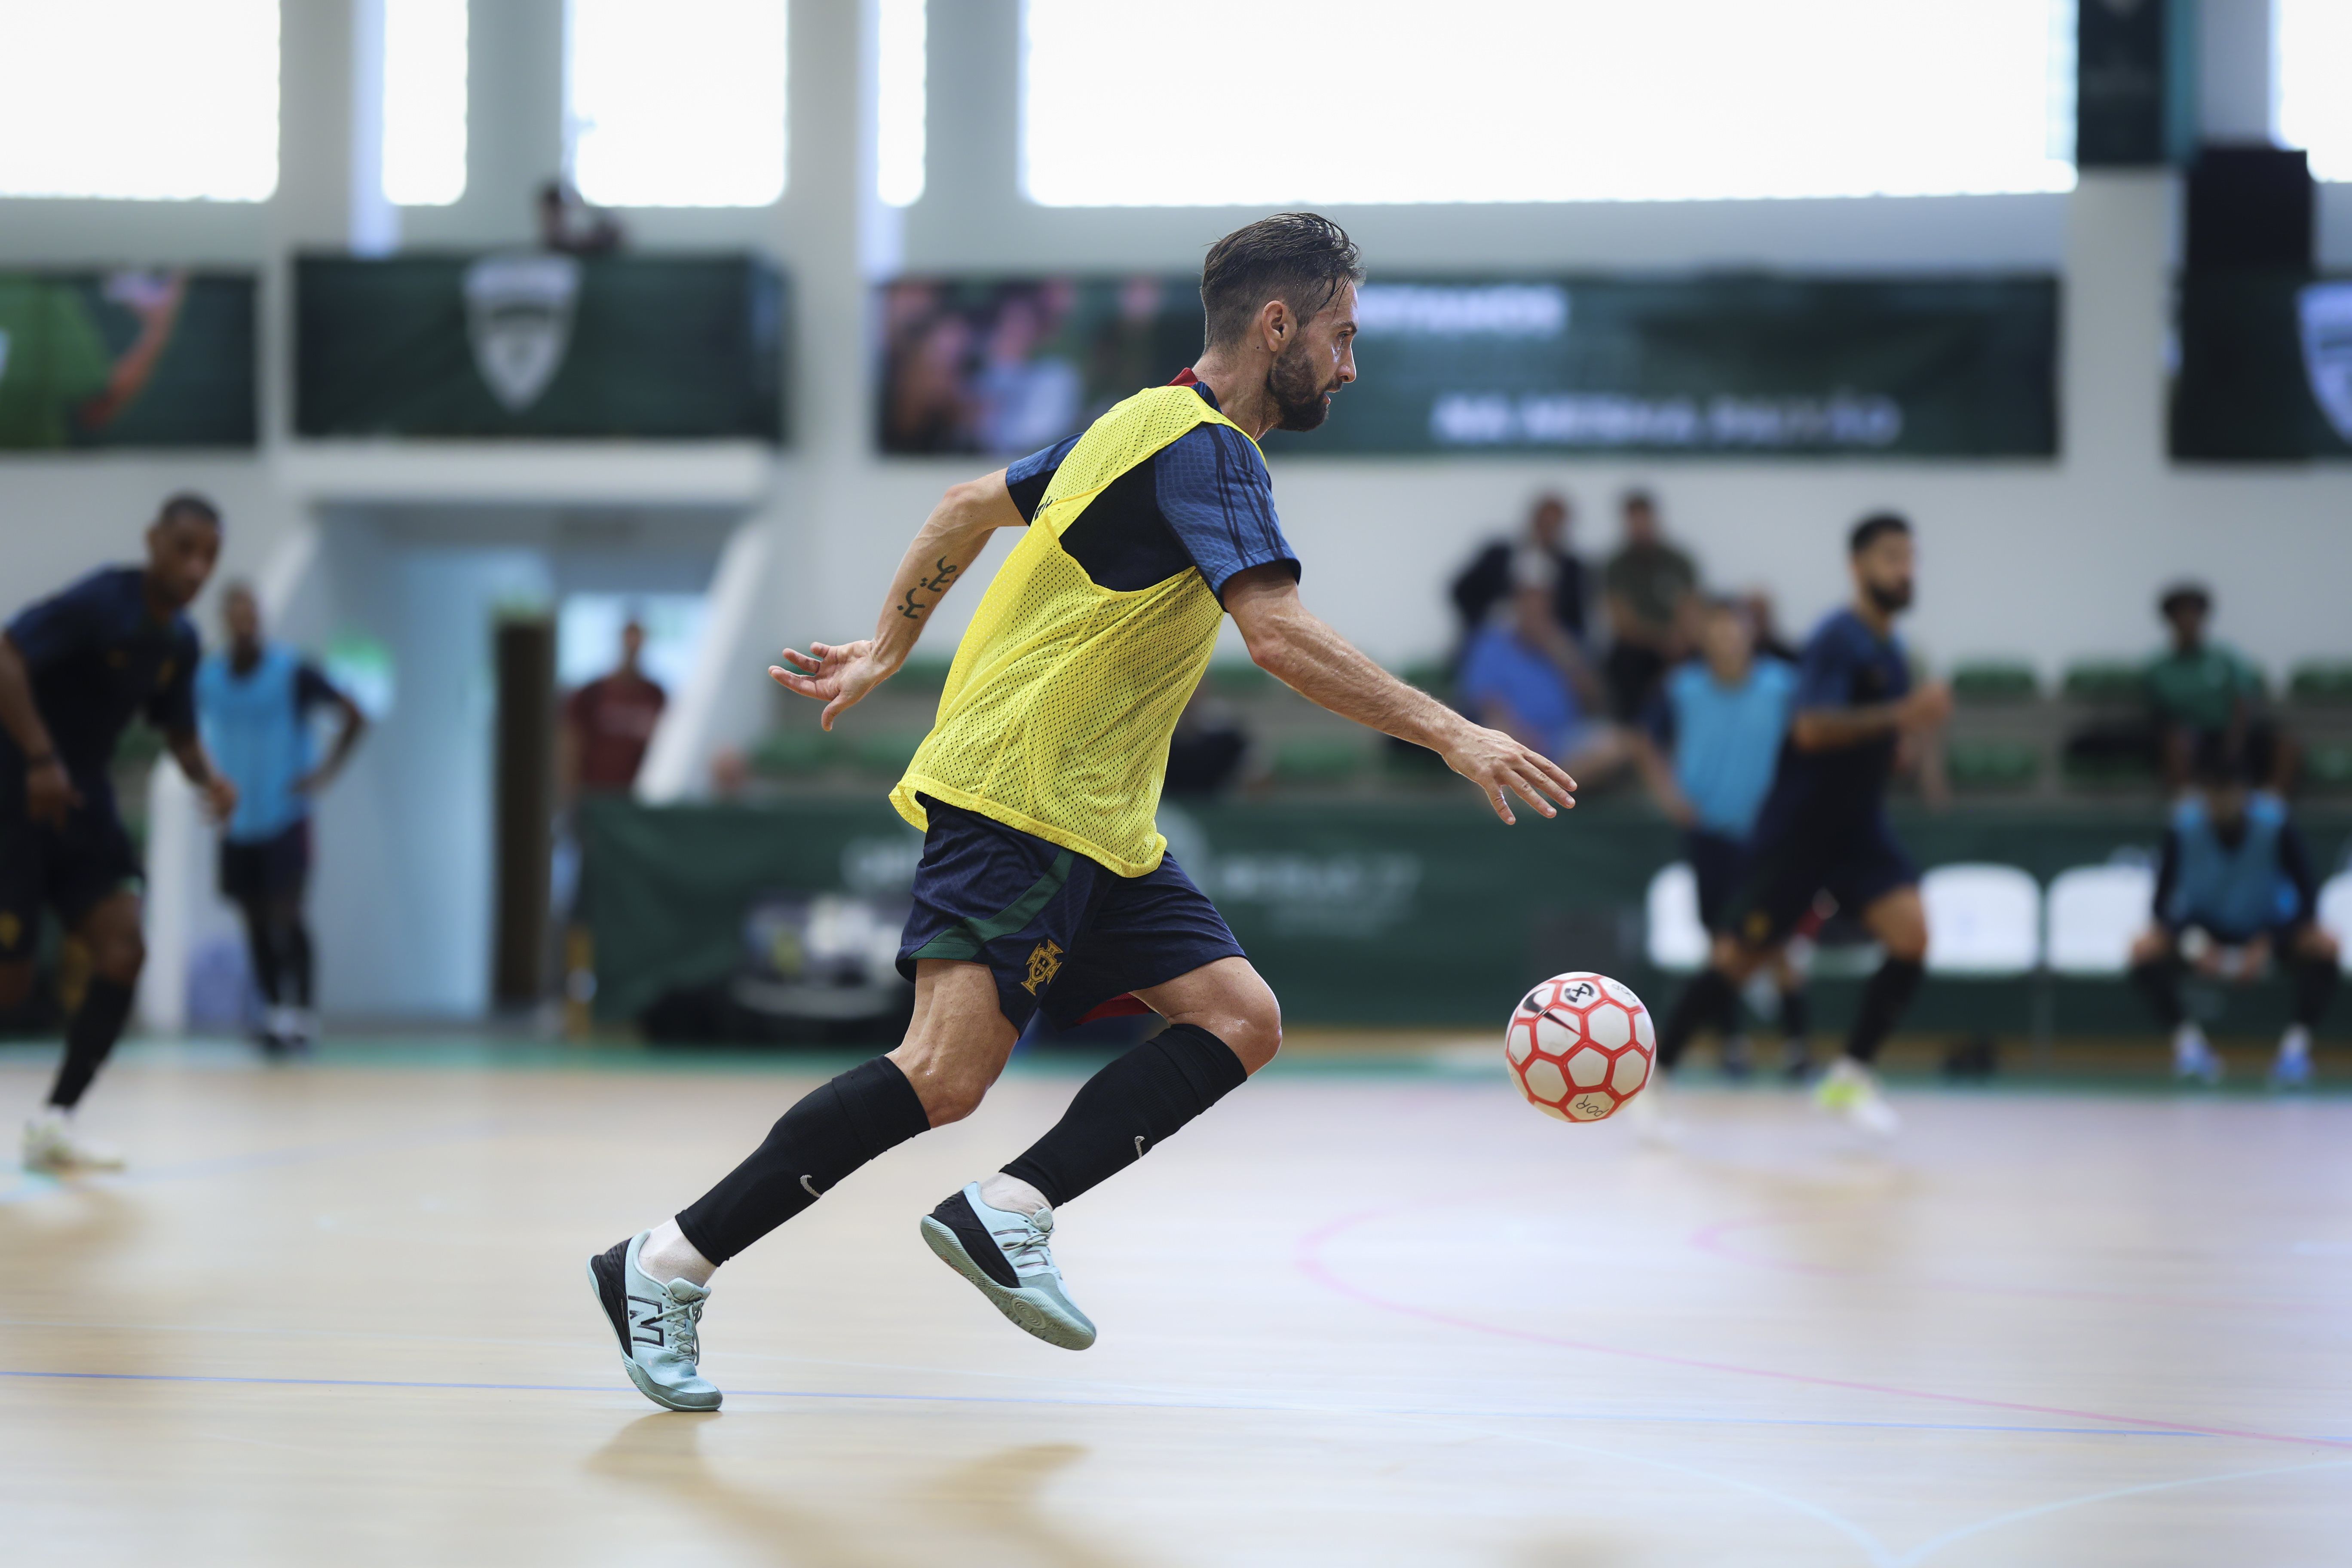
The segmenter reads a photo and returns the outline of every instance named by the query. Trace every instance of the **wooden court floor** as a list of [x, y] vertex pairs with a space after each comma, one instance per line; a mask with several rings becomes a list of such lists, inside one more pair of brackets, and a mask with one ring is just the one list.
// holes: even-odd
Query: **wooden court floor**
[[[898, 1150], [724, 1272], [706, 1322], [706, 1369], [730, 1394], [715, 1416], [657, 1414], [624, 1384], [582, 1278], [584, 1256], [698, 1193], [813, 1076], [758, 1063], [686, 1070], [626, 1054], [515, 1067], [430, 1051], [266, 1072], [227, 1051], [148, 1049], [100, 1085], [91, 1120], [139, 1157], [125, 1176], [64, 1185], [0, 1172], [0, 1531], [9, 1563], [53, 1564], [1042, 1564], [1051, 1568], [1303, 1563], [1618, 1568], [1640, 1564], [2309, 1565], [2352, 1563], [2352, 1099], [1911, 1089], [1898, 1143], [1867, 1148], [1785, 1092], [1685, 1090], [1664, 1148], [1618, 1126], [1562, 1128], [1514, 1102], [1496, 1072], [1277, 1068], [1062, 1218], [1060, 1258], [1103, 1339], [1076, 1356], [1021, 1337], [919, 1247], [913, 1222], [943, 1192], [1014, 1152], [1057, 1111], [1074, 1079], [1047, 1069], [1012, 1075], [976, 1119]], [[22, 1053], [0, 1057], [0, 1107], [12, 1120], [37, 1096], [45, 1068]]]

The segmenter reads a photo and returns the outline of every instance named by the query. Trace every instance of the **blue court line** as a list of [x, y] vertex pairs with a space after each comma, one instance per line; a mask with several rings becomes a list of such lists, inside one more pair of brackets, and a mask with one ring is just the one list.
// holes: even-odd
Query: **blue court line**
[[[1371, 1415], [1470, 1419], [1528, 1419], [1633, 1425], [1678, 1425], [1789, 1427], [1993, 1434], [2184, 1438], [2202, 1435], [2177, 1430], [1711, 1415], [1624, 1415], [1548, 1410], [1471, 1410], [1099, 1399], [1039, 1396], [733, 1388], [727, 1397], [1186, 1411], [1272, 1413], [1310, 1415]], [[226, 1385], [381, 1389], [430, 1391], [619, 1394], [629, 1392], [618, 1384], [594, 1385], [202, 1374], [146, 1373], [0, 1369], [0, 1378]]]

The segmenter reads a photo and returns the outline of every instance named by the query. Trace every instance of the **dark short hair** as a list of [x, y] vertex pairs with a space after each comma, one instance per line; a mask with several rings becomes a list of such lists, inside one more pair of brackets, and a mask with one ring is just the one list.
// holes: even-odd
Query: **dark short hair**
[[1619, 501], [1621, 512], [1640, 509], [1655, 513], [1658, 509], [1654, 494], [1646, 489], [1636, 487], [1626, 489], [1621, 496]]
[[2158, 599], [2159, 615], [2168, 618], [2177, 608], [2193, 605], [2199, 610], [2210, 613], [2213, 603], [2210, 591], [2201, 584], [2191, 582], [2179, 582], [2167, 587]]
[[172, 494], [161, 504], [156, 520], [159, 523], [170, 521], [179, 518], [193, 518], [218, 529], [223, 525], [219, 510], [206, 498], [191, 490]]
[[1228, 234], [1210, 247], [1203, 264], [1201, 290], [1206, 318], [1205, 344], [1213, 347], [1241, 341], [1265, 301], [1279, 299], [1307, 322], [1332, 303], [1344, 285], [1360, 282], [1364, 276], [1358, 247], [1336, 223], [1310, 212], [1276, 214]]
[[1913, 531], [1908, 521], [1900, 514], [1890, 511], [1880, 511], [1866, 516], [1854, 525], [1849, 535], [1849, 555], [1858, 555], [1872, 546], [1880, 536], [1890, 532], [1898, 532], [1908, 536]]

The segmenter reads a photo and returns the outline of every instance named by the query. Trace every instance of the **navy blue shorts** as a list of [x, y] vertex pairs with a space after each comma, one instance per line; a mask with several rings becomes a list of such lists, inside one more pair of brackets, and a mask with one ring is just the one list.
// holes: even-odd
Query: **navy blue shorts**
[[68, 931], [76, 927], [96, 906], [119, 892], [142, 889], [142, 870], [124, 826], [109, 803], [90, 801], [70, 811], [61, 830], [0, 807], [0, 963], [30, 958], [37, 942], [41, 909], [53, 908]]
[[1750, 849], [1747, 875], [1725, 909], [1720, 930], [1751, 947], [1767, 947], [1786, 940], [1811, 909], [1819, 892], [1827, 891], [1843, 910], [1856, 915], [1889, 892], [1918, 883], [1918, 870], [1896, 841], [1883, 814], [1875, 813], [1857, 824], [1799, 824], [1768, 837], [1759, 837]]
[[1739, 890], [1749, 860], [1746, 842], [1708, 829], [1696, 828], [1686, 831], [1685, 841], [1685, 858], [1694, 870], [1700, 922], [1711, 931], [1717, 929], [1730, 899]]
[[913, 905], [897, 962], [900, 973], [911, 981], [920, 958], [982, 963], [993, 973], [1003, 1013], [1018, 1031], [1041, 1009], [1055, 1026], [1067, 1028], [1100, 1005], [1128, 993], [1166, 983], [1220, 958], [1245, 956], [1219, 912], [1170, 855], [1143, 878], [1122, 878], [1088, 858], [984, 816], [921, 796], [929, 825], [912, 890]]

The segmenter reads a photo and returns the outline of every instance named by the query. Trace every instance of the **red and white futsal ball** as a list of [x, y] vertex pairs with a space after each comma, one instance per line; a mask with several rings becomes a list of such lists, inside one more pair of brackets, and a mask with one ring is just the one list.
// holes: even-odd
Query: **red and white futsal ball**
[[1630, 988], [1612, 978], [1587, 972], [1570, 972], [1544, 981], [1529, 991], [1514, 1013], [1507, 1031], [1506, 1054], [1515, 1082], [1531, 1105], [1565, 1121], [1594, 1121], [1612, 1116], [1647, 1084], [1654, 1065], [1654, 1026], [1646, 1007]]

